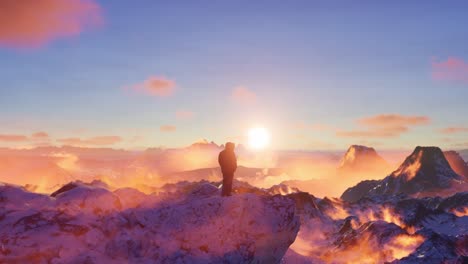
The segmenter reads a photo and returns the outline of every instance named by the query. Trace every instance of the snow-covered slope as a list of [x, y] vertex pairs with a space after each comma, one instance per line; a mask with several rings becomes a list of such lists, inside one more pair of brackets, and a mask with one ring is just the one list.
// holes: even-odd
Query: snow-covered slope
[[468, 178], [468, 163], [465, 162], [458, 152], [454, 151], [445, 151], [444, 154], [452, 169], [458, 174], [465, 177], [467, 180]]
[[300, 193], [287, 195], [295, 199], [297, 210], [301, 220], [301, 227], [295, 242], [291, 246], [283, 260], [284, 264], [309, 263], [468, 263], [468, 192], [462, 192], [446, 198], [436, 197], [419, 199], [410, 197], [405, 195], [368, 197], [351, 203], [335, 198], [318, 199], [311, 195]]
[[257, 263], [279, 263], [289, 246], [295, 239], [300, 223], [295, 211], [294, 200], [280, 195], [259, 195], [252, 193], [240, 194], [225, 198], [220, 197], [218, 188], [204, 181], [185, 192], [176, 192], [157, 195], [147, 195], [131, 188], [118, 189], [113, 192], [103, 187], [78, 182], [69, 185], [52, 196], [31, 193], [18, 186], [0, 184], [0, 255], [1, 263]]

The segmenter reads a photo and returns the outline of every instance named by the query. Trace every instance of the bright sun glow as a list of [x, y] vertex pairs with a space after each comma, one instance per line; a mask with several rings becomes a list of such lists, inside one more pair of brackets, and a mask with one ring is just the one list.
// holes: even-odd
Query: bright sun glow
[[257, 127], [249, 130], [248, 135], [248, 144], [250, 148], [257, 149], [263, 149], [269, 145], [270, 141], [270, 135], [268, 131], [265, 128], [261, 127]]

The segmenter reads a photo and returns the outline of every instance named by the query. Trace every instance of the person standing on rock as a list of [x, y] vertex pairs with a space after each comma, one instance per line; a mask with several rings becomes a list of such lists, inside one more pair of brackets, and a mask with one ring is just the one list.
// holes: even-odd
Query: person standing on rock
[[237, 168], [237, 161], [236, 156], [234, 150], [235, 146], [233, 142], [229, 142], [225, 144], [225, 149], [219, 153], [218, 160], [223, 176], [222, 192], [222, 196], [231, 196], [233, 177], [235, 172]]

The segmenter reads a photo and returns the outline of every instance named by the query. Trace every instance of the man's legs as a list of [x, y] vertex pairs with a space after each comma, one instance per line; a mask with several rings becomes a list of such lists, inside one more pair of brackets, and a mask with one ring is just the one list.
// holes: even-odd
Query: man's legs
[[222, 196], [231, 196], [232, 187], [233, 175], [234, 174], [223, 174], [223, 181], [222, 192]]

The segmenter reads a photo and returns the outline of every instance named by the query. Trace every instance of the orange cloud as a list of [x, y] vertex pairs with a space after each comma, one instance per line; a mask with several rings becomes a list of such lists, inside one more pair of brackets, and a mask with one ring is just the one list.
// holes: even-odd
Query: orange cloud
[[468, 83], [468, 64], [461, 59], [453, 57], [449, 57], [446, 61], [432, 61], [432, 75], [433, 79], [438, 80], [456, 81]]
[[165, 77], [150, 76], [149, 78], [142, 83], [134, 85], [133, 88], [136, 91], [144, 93], [153, 96], [162, 97], [166, 97], [172, 95], [174, 91], [175, 87], [175, 82], [171, 80], [164, 78]]
[[451, 134], [463, 132], [468, 132], [468, 127], [449, 127], [442, 129], [439, 131], [443, 134]]
[[239, 87], [235, 87], [232, 93], [231, 98], [235, 101], [239, 103], [255, 103], [256, 101], [256, 94], [252, 91], [246, 87], [242, 86], [237, 86]]
[[404, 133], [408, 131], [410, 126], [423, 125], [430, 123], [430, 118], [423, 116], [405, 116], [397, 114], [383, 114], [359, 119], [356, 121], [359, 125], [367, 127], [365, 129], [355, 130], [339, 130], [335, 133], [338, 137], [369, 138], [386, 138], [397, 137]]
[[180, 110], [176, 112], [176, 118], [179, 119], [189, 119], [193, 118], [194, 114], [194, 112], [185, 110]]
[[66, 1], [62, 0], [0, 0], [0, 46], [25, 48], [26, 47], [39, 47], [55, 39], [76, 35], [82, 32], [86, 27], [98, 25], [102, 22], [101, 11], [99, 5], [93, 0], [70, 0]]
[[175, 132], [176, 130], [176, 126], [170, 125], [164, 125], [160, 127], [160, 131], [165, 132]]
[[28, 138], [26, 136], [22, 135], [14, 135], [4, 134], [0, 134], [0, 141], [7, 142], [18, 142], [27, 141]]
[[429, 123], [430, 119], [425, 116], [405, 116], [397, 114], [383, 114], [377, 115], [372, 117], [362, 118], [358, 120], [358, 123], [369, 126], [391, 127], [398, 126], [402, 126], [421, 125]]
[[45, 132], [37, 132], [31, 135], [32, 139], [42, 140], [50, 138], [49, 137], [49, 135]]
[[112, 145], [122, 141], [122, 138], [118, 136], [98, 136], [100, 137], [95, 137], [86, 139], [76, 138], [70, 138], [58, 139], [58, 142], [68, 145], [90, 146], [92, 145], [97, 146]]
[[408, 127], [386, 127], [388, 128], [383, 128], [364, 130], [339, 131], [335, 132], [338, 137], [353, 137], [374, 138], [384, 138], [397, 137], [401, 134], [408, 131]]

